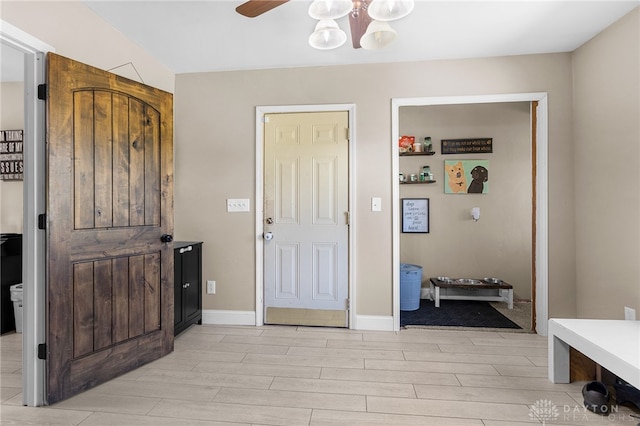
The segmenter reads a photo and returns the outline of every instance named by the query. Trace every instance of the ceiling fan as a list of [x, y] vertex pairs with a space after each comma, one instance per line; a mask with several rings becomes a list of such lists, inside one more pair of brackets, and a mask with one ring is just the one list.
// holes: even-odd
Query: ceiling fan
[[[367, 9], [372, 0], [353, 0], [353, 8], [349, 13], [349, 18], [353, 48], [357, 49], [361, 47], [361, 38], [366, 32], [369, 25], [372, 20]], [[256, 17], [277, 7], [289, 1], [290, 0], [249, 0], [236, 8], [237, 13], [250, 18]]]

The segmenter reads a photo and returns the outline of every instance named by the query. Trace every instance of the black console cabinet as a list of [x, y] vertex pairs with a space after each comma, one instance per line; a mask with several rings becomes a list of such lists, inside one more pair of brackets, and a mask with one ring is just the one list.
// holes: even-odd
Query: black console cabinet
[[202, 242], [174, 242], [174, 256], [175, 260], [174, 269], [174, 335], [177, 335], [193, 324], [202, 324]]

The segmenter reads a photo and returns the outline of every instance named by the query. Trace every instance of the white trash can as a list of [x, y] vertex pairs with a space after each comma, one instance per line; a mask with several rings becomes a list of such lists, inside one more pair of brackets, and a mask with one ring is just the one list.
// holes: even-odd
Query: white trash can
[[16, 329], [16, 333], [22, 333], [23, 315], [23, 284], [18, 284], [10, 286], [10, 297], [13, 304], [15, 320]]

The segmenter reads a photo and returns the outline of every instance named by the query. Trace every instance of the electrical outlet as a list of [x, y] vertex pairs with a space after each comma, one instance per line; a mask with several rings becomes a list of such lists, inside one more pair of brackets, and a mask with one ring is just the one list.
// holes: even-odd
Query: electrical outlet
[[208, 280], [207, 283], [207, 294], [215, 294], [216, 292], [216, 281], [212, 280]]
[[632, 308], [628, 307], [626, 307], [625, 306], [624, 311], [625, 320], [630, 320], [635, 321], [636, 319], [636, 310]]
[[250, 212], [250, 199], [227, 199], [227, 212]]

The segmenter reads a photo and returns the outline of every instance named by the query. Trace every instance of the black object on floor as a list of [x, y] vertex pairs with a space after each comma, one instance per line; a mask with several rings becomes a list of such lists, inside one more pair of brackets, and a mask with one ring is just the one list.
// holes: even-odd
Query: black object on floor
[[584, 385], [582, 392], [584, 400], [584, 406], [591, 411], [598, 414], [607, 414], [609, 411], [609, 392], [607, 387], [603, 382], [593, 381]]
[[617, 379], [617, 382], [613, 385], [616, 392], [616, 403], [619, 404], [630, 403], [634, 405], [640, 410], [640, 390], [625, 382], [620, 379]]
[[440, 308], [436, 308], [434, 302], [423, 298], [420, 302], [420, 309], [413, 311], [401, 311], [400, 316], [400, 325], [452, 326], [469, 327], [521, 329], [521, 327], [517, 325], [491, 306], [488, 302], [480, 301], [454, 300], [440, 300]]

